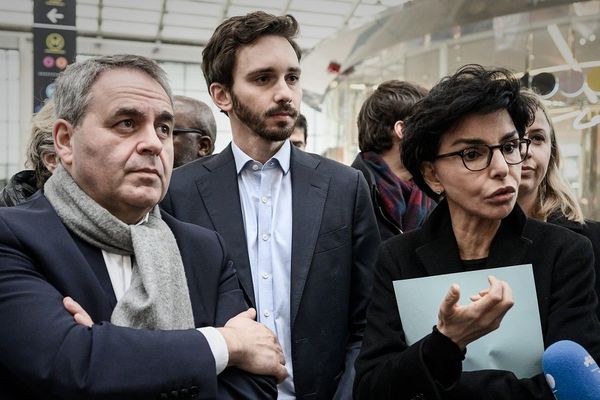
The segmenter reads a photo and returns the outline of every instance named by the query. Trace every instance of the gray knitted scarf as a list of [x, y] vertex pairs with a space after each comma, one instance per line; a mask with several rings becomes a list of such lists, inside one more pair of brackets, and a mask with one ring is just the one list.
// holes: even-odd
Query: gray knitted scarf
[[60, 164], [44, 187], [44, 194], [66, 226], [83, 240], [110, 253], [133, 256], [132, 263], [133, 269], [130, 287], [116, 305], [111, 317], [111, 322], [116, 325], [136, 328], [159, 329], [165, 330], [194, 328], [194, 320], [185, 273], [180, 253], [175, 239], [170, 229], [161, 218], [158, 206], [154, 207], [149, 214], [147, 222], [139, 225], [128, 225], [118, 219], [88, 196], [77, 184], [66, 170]]

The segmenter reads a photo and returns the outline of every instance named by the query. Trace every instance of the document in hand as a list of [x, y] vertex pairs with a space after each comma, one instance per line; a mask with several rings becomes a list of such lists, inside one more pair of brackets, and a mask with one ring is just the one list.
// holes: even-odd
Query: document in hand
[[461, 294], [460, 305], [471, 301], [469, 297], [490, 286], [487, 280], [489, 274], [507, 282], [513, 291], [514, 305], [504, 317], [499, 328], [468, 345], [465, 359], [463, 363], [463, 371], [470, 371], [486, 369], [510, 370], [519, 378], [528, 378], [542, 372], [541, 363], [544, 348], [532, 264], [522, 265], [481, 270], [394, 281], [393, 283], [400, 316], [407, 343], [411, 345], [430, 333], [437, 320], [439, 307], [451, 284], [456, 283], [460, 286]]

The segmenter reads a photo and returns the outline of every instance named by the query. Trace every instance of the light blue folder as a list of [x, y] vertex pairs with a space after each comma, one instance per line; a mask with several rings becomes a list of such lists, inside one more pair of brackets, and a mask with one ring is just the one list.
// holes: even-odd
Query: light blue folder
[[438, 309], [451, 284], [458, 283], [461, 291], [460, 305], [470, 302], [469, 297], [490, 286], [486, 277], [492, 275], [507, 282], [513, 291], [514, 305], [504, 317], [499, 328], [468, 345], [465, 359], [463, 363], [463, 371], [470, 371], [488, 369], [506, 370], [511, 371], [519, 378], [528, 378], [542, 372], [541, 361], [544, 349], [534, 279], [531, 264], [521, 265], [403, 280], [398, 280], [393, 282], [399, 312], [407, 342], [410, 346], [431, 332], [433, 326], [437, 324]]

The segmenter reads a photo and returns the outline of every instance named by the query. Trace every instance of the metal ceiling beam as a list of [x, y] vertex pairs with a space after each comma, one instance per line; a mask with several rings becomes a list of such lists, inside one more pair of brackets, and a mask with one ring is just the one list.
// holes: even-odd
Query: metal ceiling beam
[[353, 17], [356, 10], [361, 3], [361, 0], [355, 0], [350, 12], [344, 17], [344, 19], [343, 26], [347, 26], [351, 18]]
[[223, 8], [223, 12], [222, 14], [220, 23], [224, 21], [227, 17], [228, 12], [229, 8], [231, 5], [231, 0], [226, 0], [224, 3]]
[[288, 14], [291, 4], [292, 0], [287, 0], [287, 1], [284, 8], [282, 12], [282, 15], [284, 15]]
[[164, 25], [164, 18], [166, 11], [166, 6], [167, 0], [163, 0], [162, 4], [160, 17], [157, 31], [156, 40], [158, 42], [160, 42]]

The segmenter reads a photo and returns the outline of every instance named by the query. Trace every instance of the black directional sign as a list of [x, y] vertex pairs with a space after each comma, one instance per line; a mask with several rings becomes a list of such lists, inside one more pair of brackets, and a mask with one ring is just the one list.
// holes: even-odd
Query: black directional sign
[[70, 64], [75, 62], [76, 50], [75, 7], [75, 0], [34, 0], [34, 112], [39, 111], [46, 99], [52, 97], [54, 86], [53, 82], [58, 74]]

